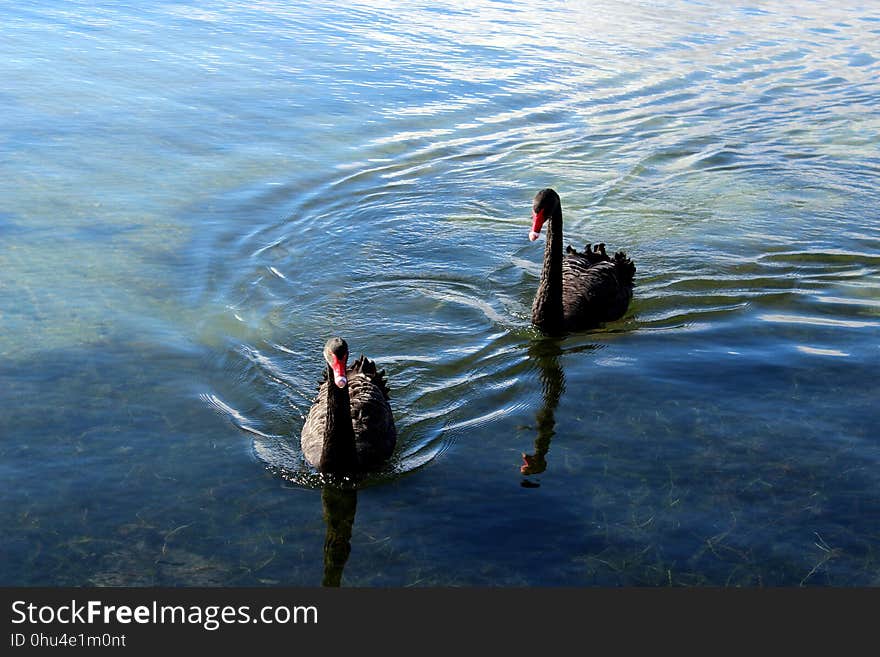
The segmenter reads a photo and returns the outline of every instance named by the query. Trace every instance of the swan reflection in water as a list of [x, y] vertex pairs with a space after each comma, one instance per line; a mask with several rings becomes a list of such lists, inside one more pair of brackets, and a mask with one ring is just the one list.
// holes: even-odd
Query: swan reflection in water
[[324, 570], [323, 574], [322, 585], [328, 587], [340, 587], [344, 568], [351, 552], [351, 538], [357, 504], [357, 490], [353, 488], [348, 488], [326, 485], [322, 490], [322, 496], [323, 517], [326, 524], [326, 532], [323, 553]]
[[327, 527], [324, 548], [324, 586], [340, 586], [343, 571], [351, 550], [350, 544], [357, 503], [357, 492], [354, 486], [342, 483], [339, 477], [349, 478], [352, 483], [360, 481], [368, 472], [378, 469], [393, 453], [398, 438], [390, 403], [390, 396], [384, 370], [378, 370], [374, 362], [362, 355], [348, 367], [349, 346], [341, 337], [332, 337], [326, 341], [322, 354], [326, 364], [325, 375], [302, 429], [300, 442], [304, 459], [326, 477], [322, 492], [323, 516]]
[[[549, 450], [551, 441], [555, 433], [555, 413], [565, 388], [565, 377], [560, 362], [562, 352], [560, 339], [545, 338], [533, 341], [528, 348], [529, 359], [537, 364], [542, 388], [542, 405], [536, 414], [536, 423], [537, 435], [532, 453], [522, 453], [523, 464], [520, 468], [521, 474], [527, 476], [540, 474], [547, 469], [546, 456]], [[526, 478], [520, 483], [524, 487], [539, 487], [539, 483]]]

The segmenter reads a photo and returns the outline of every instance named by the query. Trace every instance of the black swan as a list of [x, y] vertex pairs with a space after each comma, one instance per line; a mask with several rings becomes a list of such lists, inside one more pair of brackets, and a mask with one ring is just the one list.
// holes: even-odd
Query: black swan
[[637, 268], [622, 250], [610, 257], [606, 254], [604, 243], [592, 248], [589, 243], [581, 254], [568, 245], [563, 257], [562, 214], [560, 197], [553, 189], [547, 188], [537, 192], [533, 204], [533, 225], [528, 239], [536, 240], [544, 223], [549, 221], [540, 283], [532, 306], [532, 323], [546, 334], [559, 335], [567, 331], [593, 328], [602, 323], [618, 319], [624, 315], [632, 298], [633, 278]]
[[306, 460], [321, 472], [338, 475], [353, 475], [377, 469], [393, 453], [397, 437], [384, 370], [378, 372], [374, 362], [362, 355], [347, 369], [348, 345], [342, 338], [334, 337], [326, 342], [323, 353], [328, 366], [315, 401], [310, 410], [301, 434], [301, 447]]

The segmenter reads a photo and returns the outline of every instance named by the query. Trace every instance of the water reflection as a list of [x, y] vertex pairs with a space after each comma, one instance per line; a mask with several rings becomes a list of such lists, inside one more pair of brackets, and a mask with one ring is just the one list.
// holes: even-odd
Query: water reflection
[[[551, 441], [555, 433], [555, 412], [565, 388], [565, 375], [560, 363], [561, 350], [561, 339], [543, 338], [533, 341], [528, 348], [529, 359], [537, 365], [542, 388], [542, 405], [536, 414], [537, 435], [532, 453], [522, 453], [523, 463], [520, 469], [521, 473], [526, 476], [539, 474], [545, 471], [547, 467], [546, 456], [549, 450]], [[540, 484], [525, 477], [520, 484], [525, 487], [538, 487]]]
[[323, 552], [324, 570], [322, 585], [328, 587], [336, 587], [340, 586], [344, 568], [351, 551], [351, 536], [355, 517], [357, 502], [357, 490], [327, 485], [322, 490], [322, 499], [323, 515], [327, 528]]

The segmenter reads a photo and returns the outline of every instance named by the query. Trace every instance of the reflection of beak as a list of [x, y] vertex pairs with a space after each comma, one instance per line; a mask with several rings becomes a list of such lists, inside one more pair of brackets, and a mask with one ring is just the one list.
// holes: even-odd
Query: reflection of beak
[[523, 464], [520, 468], [521, 474], [526, 475], [530, 475], [539, 474], [545, 471], [547, 466], [546, 462], [542, 456], [532, 455], [522, 453]]
[[341, 360], [334, 356], [333, 357], [333, 362], [330, 364], [333, 371], [335, 384], [340, 388], [344, 388], [347, 384], [346, 371], [346, 359]]

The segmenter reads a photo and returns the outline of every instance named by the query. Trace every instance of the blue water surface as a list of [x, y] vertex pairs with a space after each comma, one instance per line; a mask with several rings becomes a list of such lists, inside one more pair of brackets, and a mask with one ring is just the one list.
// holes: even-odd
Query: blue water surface
[[[857, 2], [535, 1], [286, 3], [212, 0], [133, 3], [26, 1], [0, 7], [0, 510], [2, 585], [533, 586], [872, 586], [880, 584], [880, 211], [880, 59], [880, 6]], [[322, 373], [321, 346], [334, 334], [387, 369], [400, 441], [390, 465], [351, 491], [329, 487], [302, 461], [298, 436]], [[625, 318], [594, 331], [544, 339], [528, 323], [544, 249], [528, 241], [532, 195], [550, 185], [562, 195], [566, 242], [626, 250], [637, 265], [635, 297]]]

